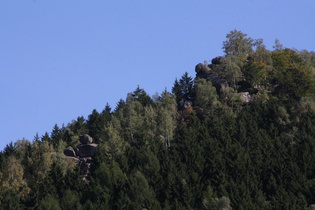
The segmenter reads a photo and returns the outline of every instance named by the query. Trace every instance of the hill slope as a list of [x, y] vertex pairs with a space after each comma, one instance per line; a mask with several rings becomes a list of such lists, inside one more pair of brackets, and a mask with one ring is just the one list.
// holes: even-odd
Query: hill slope
[[[241, 32], [234, 30], [229, 33], [223, 47], [225, 55], [214, 58], [210, 64], [206, 63], [197, 65], [195, 79], [185, 73], [179, 80], [175, 80], [172, 93], [166, 91], [161, 94], [151, 97], [140, 87], [128, 94], [127, 99], [119, 101], [114, 111], [107, 105], [101, 113], [93, 110], [87, 119], [80, 117], [63, 127], [55, 126], [51, 134], [46, 133], [43, 137], [36, 136], [33, 142], [24, 139], [8, 145], [0, 155], [0, 204], [2, 209], [21, 209], [28, 208], [51, 209], [251, 209], [304, 209], [315, 203], [315, 132], [314, 85], [315, 53], [288, 49], [277, 43], [274, 51], [267, 50], [261, 39], [253, 40]], [[98, 145], [96, 157], [92, 160], [88, 182], [84, 181], [77, 164], [64, 156], [63, 152], [69, 146], [74, 147], [79, 144], [79, 135], [89, 134]]]

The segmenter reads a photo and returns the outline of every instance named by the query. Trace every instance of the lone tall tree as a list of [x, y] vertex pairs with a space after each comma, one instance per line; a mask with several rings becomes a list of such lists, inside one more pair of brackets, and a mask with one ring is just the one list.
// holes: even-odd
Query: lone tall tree
[[252, 50], [254, 40], [251, 38], [247, 37], [247, 34], [242, 33], [241, 31], [234, 30], [227, 34], [226, 36], [227, 40], [223, 42], [223, 49], [226, 56], [239, 57], [237, 58], [243, 59], [247, 57], [248, 55]]

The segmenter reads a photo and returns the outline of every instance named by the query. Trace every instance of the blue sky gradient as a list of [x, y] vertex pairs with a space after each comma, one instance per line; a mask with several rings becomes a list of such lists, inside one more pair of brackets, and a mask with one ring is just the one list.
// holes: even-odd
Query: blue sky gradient
[[311, 0], [199, 0], [176, 0], [172, 1], [162, 0], [109, 1], [99, 0], [56, 0], [52, 1], [36, 0], [0, 0], [0, 134], [0, 151], [9, 142], [24, 138], [32, 141], [37, 132], [40, 137], [46, 132], [50, 133], [54, 125], [65, 125], [80, 116], [86, 117], [95, 109], [102, 112], [107, 102], [114, 109], [120, 98], [125, 99], [128, 92], [134, 91], [138, 85], [150, 95], [162, 92], [165, 88], [170, 91], [176, 78], [180, 78], [187, 70], [190, 76], [195, 76], [194, 68], [196, 64], [211, 60], [215, 56], [223, 55], [222, 44], [227, 33], [236, 28], [252, 38], [262, 38], [268, 49], [272, 49], [276, 38], [286, 47], [315, 51], [315, 21], [314, 14], [315, 8], [315, 1]]

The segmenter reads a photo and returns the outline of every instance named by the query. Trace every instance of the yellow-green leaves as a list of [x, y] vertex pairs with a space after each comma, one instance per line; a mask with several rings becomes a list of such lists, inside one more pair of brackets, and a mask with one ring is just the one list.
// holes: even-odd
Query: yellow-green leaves
[[17, 195], [21, 200], [25, 200], [31, 189], [29, 188], [25, 179], [24, 178], [24, 171], [23, 167], [19, 161], [15, 156], [11, 156], [7, 159], [7, 163], [3, 171], [2, 180], [0, 180], [2, 191], [5, 193], [10, 191]]

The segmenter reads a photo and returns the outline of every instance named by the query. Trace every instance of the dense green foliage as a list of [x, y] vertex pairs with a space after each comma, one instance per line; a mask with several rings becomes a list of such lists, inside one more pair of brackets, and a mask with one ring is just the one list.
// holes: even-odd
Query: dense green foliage
[[[196, 69], [196, 76], [193, 80], [186, 72], [180, 79], [176, 79], [171, 93], [166, 91], [152, 98], [140, 87], [128, 94], [126, 100], [120, 100], [114, 112], [107, 104], [102, 112], [93, 110], [87, 119], [80, 117], [65, 126], [55, 126], [50, 134], [47, 133], [40, 138], [37, 134], [32, 142], [24, 139], [8, 145], [0, 154], [0, 209], [7, 209], [201, 209], [306, 209], [315, 203], [315, 128], [314, 85], [315, 53], [284, 48], [277, 41], [274, 52], [267, 50], [261, 39], [255, 40], [239, 31], [233, 30], [227, 35], [227, 39], [223, 44], [225, 55], [212, 60], [212, 64], [197, 64]], [[97, 156], [93, 159], [89, 185], [83, 181], [77, 165], [72, 161], [64, 157], [63, 150], [69, 145], [74, 146], [79, 144], [79, 137], [83, 134], [89, 134], [98, 145]], [[240, 96], [242, 92], [250, 96], [249, 102]], [[220, 82], [213, 80], [214, 76], [220, 78]]]

